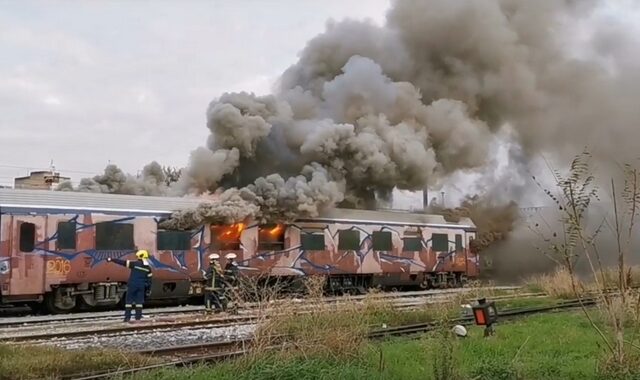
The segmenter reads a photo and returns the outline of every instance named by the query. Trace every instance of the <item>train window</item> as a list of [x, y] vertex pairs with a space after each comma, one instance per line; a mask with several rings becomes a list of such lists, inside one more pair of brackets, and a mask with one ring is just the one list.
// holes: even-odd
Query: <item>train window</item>
[[456, 234], [455, 237], [455, 247], [457, 252], [462, 251], [463, 249], [463, 242], [462, 235], [460, 234]]
[[416, 252], [417, 252], [421, 251], [423, 246], [422, 243], [422, 238], [418, 237], [407, 237], [403, 238], [403, 251]]
[[57, 227], [57, 249], [76, 249], [76, 223], [73, 221], [67, 221], [65, 222], [58, 222]]
[[373, 250], [378, 251], [390, 251], [393, 249], [391, 232], [387, 231], [374, 231], [372, 234], [372, 240]]
[[20, 226], [20, 245], [19, 247], [21, 252], [33, 252], [35, 247], [35, 224], [31, 223], [23, 222]]
[[432, 245], [432, 249], [435, 251], [442, 252], [446, 252], [449, 250], [448, 243], [448, 235], [446, 234], [432, 234], [432, 238], [431, 241]]
[[231, 225], [211, 225], [211, 250], [232, 251], [239, 251], [241, 248], [240, 238], [245, 226], [243, 223], [239, 223]]
[[325, 238], [324, 233], [309, 233], [301, 232], [301, 248], [304, 250], [325, 250]]
[[161, 230], [157, 230], [157, 250], [170, 250], [185, 251], [191, 249], [191, 231], [181, 231]]
[[338, 250], [359, 250], [360, 246], [360, 236], [359, 231], [355, 230], [339, 230], [339, 235]]
[[275, 251], [284, 250], [284, 244], [285, 246], [284, 238], [285, 226], [278, 224], [272, 224], [268, 225], [264, 225], [259, 227], [258, 234], [258, 251]]
[[127, 250], [135, 248], [134, 241], [134, 228], [133, 224], [128, 224], [108, 222], [96, 223], [95, 246], [96, 250]]

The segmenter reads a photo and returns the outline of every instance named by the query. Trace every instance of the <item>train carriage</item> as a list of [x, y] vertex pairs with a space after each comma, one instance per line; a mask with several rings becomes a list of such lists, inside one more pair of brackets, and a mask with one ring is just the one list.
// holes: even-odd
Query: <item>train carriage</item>
[[159, 223], [174, 211], [197, 206], [201, 199], [26, 190], [0, 189], [0, 300], [6, 304], [26, 303], [44, 306], [48, 311], [61, 312], [75, 309], [117, 305], [126, 291], [127, 269], [106, 262], [107, 258], [133, 259], [136, 249], [148, 249], [154, 277], [151, 295], [153, 300], [183, 301], [201, 294], [207, 254], [235, 252], [242, 275], [265, 275], [289, 279], [312, 274], [326, 275], [329, 290], [360, 291], [372, 286], [396, 287], [403, 286], [459, 286], [468, 278], [478, 276], [478, 257], [468, 248], [475, 235], [475, 227], [468, 218], [456, 223], [448, 223], [440, 216], [402, 212], [334, 209], [316, 218], [305, 218], [286, 225], [280, 224], [263, 225], [239, 223], [232, 225], [204, 225], [189, 231], [172, 231], [159, 228]]

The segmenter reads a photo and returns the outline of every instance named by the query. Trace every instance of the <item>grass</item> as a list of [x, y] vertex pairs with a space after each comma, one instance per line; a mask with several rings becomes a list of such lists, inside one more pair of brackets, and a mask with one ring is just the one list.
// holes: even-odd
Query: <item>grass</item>
[[118, 368], [140, 366], [158, 361], [150, 358], [115, 351], [91, 349], [69, 351], [52, 347], [27, 346], [0, 344], [0, 379], [54, 379], [64, 375], [82, 372], [88, 372]]
[[[480, 328], [471, 328], [469, 337], [464, 339], [452, 338], [447, 328], [418, 340], [395, 339], [382, 342], [372, 342], [365, 338], [371, 328], [448, 320], [460, 314], [460, 305], [470, 299], [494, 296], [479, 289], [477, 295], [464, 294], [444, 304], [434, 304], [413, 310], [398, 310], [388, 301], [375, 294], [369, 296], [361, 303], [331, 304], [310, 302], [312, 312], [296, 313], [297, 304], [282, 302], [276, 312], [263, 319], [257, 331], [257, 342], [250, 355], [234, 362], [221, 363], [213, 367], [198, 366], [180, 370], [170, 369], [134, 376], [143, 379], [360, 379], [366, 378], [455, 380], [460, 379], [545, 379], [564, 378], [597, 379], [594, 361], [601, 353], [597, 337], [582, 315], [575, 313], [562, 313], [536, 316], [499, 326], [496, 336], [484, 340]], [[84, 350], [68, 351], [52, 348], [0, 345], [0, 379], [57, 378], [61, 375], [151, 364], [155, 360], [113, 351]], [[496, 301], [498, 310], [549, 305], [559, 301], [556, 297], [505, 299]], [[287, 334], [287, 344], [277, 351], [263, 349], [273, 343], [273, 337]]]
[[296, 313], [294, 306], [286, 312], [287, 307], [283, 305], [279, 309], [280, 313], [273, 316], [261, 323], [256, 333], [256, 339], [258, 347], [270, 345], [274, 336], [286, 335], [288, 344], [283, 351], [292, 351], [293, 357], [300, 354], [304, 356], [325, 357], [333, 359], [349, 357], [353, 357], [365, 344], [368, 331], [374, 328], [397, 326], [425, 322], [430, 322], [450, 318], [457, 315], [460, 311], [459, 300], [452, 302], [434, 305], [426, 305], [421, 308], [409, 310], [398, 310], [387, 300], [373, 294], [365, 299], [363, 304], [353, 304], [329, 305], [319, 301], [312, 306], [311, 312], [303, 313]]
[[[489, 380], [512, 379], [564, 379], [597, 380], [606, 378], [597, 376], [597, 359], [602, 352], [598, 345], [598, 339], [580, 313], [572, 312], [533, 316], [508, 324], [498, 325], [495, 337], [484, 339], [480, 328], [472, 327], [468, 338], [449, 341], [453, 348], [451, 359], [461, 379]], [[416, 380], [435, 379], [434, 363], [442, 352], [442, 338], [437, 334], [428, 334], [425, 338], [416, 340], [396, 339], [380, 342], [367, 342], [351, 356], [338, 358], [291, 356], [283, 357], [278, 354], [267, 354], [248, 362], [225, 363], [212, 367], [196, 367], [186, 370], [166, 370], [140, 375], [138, 379], [235, 379], [389, 379]]]
[[496, 301], [496, 307], [498, 311], [507, 309], [524, 308], [550, 306], [558, 303], [558, 299], [553, 298], [549, 297], [538, 297], [534, 298], [516, 298], [512, 299], [500, 300]]
[[[542, 291], [552, 297], [567, 299], [575, 298], [575, 293], [574, 293], [571, 281], [571, 276], [568, 270], [562, 267], [558, 267], [554, 272], [533, 277], [527, 280], [527, 288], [531, 291]], [[586, 289], [584, 284], [581, 282], [576, 280], [576, 289], [579, 293], [583, 293]]]
[[[551, 273], [540, 275], [527, 279], [525, 289], [532, 292], [544, 292], [553, 297], [568, 299], [569, 298], [576, 298], [571, 285], [571, 277], [567, 269], [560, 267]], [[616, 270], [610, 268], [598, 273], [598, 281], [600, 284], [600, 288], [616, 288], [618, 285], [618, 274]], [[640, 286], [640, 267], [629, 267], [625, 273], [627, 285], [635, 287]], [[584, 281], [576, 280], [576, 288], [580, 294], [588, 291], [597, 291], [598, 287], [592, 277], [582, 280]]]

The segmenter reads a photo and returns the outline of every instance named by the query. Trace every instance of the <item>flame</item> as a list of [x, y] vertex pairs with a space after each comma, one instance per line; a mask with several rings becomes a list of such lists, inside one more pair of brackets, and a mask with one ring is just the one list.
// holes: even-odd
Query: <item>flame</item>
[[224, 232], [220, 235], [220, 238], [227, 239], [237, 239], [239, 238], [241, 233], [244, 229], [246, 224], [242, 223], [237, 223], [224, 228]]
[[270, 230], [269, 229], [269, 234], [275, 236], [281, 232], [282, 230], [282, 225], [276, 225], [275, 227]]

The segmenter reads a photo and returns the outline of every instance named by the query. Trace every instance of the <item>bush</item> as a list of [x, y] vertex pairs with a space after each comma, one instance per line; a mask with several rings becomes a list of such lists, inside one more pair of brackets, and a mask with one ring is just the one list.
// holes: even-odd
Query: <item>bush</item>
[[[553, 273], [536, 276], [528, 280], [528, 288], [540, 289], [544, 292], [553, 297], [568, 299], [571, 298], [575, 298], [575, 294], [572, 285], [572, 277], [569, 271], [563, 267], [558, 267]], [[576, 285], [576, 289], [579, 293], [583, 293], [585, 289], [584, 284], [575, 278]]]

